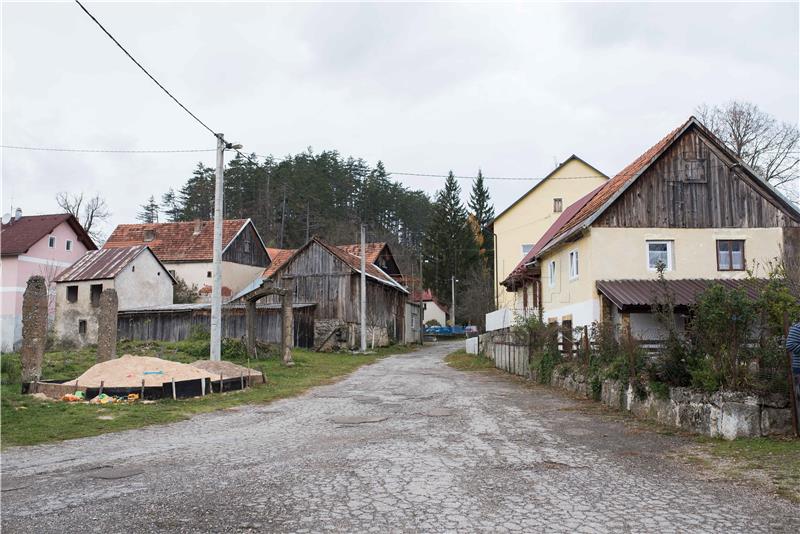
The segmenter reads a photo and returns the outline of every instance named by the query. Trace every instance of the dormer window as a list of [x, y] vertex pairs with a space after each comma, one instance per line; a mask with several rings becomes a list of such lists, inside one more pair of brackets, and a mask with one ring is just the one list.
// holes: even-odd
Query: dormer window
[[155, 238], [155, 230], [151, 229], [145, 229], [143, 233], [143, 241], [146, 242], [150, 242], [154, 240]]
[[553, 205], [553, 209], [554, 213], [559, 213], [563, 211], [563, 199], [561, 198], [554, 198]]

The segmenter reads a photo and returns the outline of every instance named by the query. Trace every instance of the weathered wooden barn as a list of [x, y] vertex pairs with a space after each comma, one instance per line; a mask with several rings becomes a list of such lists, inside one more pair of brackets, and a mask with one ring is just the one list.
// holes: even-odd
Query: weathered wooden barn
[[[283, 288], [294, 288], [294, 302], [316, 303], [314, 345], [319, 348], [357, 347], [360, 336], [360, 260], [358, 248], [353, 246], [343, 247], [335, 246], [315, 237], [295, 251], [276, 269], [269, 269], [264, 276]], [[405, 342], [405, 317], [408, 292], [397, 280], [401, 275], [387, 245], [381, 244], [373, 253], [366, 263], [367, 304], [366, 309], [368, 346], [384, 346], [392, 342]], [[390, 274], [374, 263], [373, 258], [398, 271]], [[279, 297], [271, 296], [264, 299], [271, 304], [279, 304]]]
[[[118, 339], [176, 341], [185, 340], [191, 336], [193, 329], [208, 331], [210, 327], [210, 303], [198, 303], [196, 304], [177, 304], [125, 310], [118, 312]], [[277, 344], [281, 343], [282, 322], [280, 304], [259, 304], [256, 309], [256, 338], [263, 342]], [[313, 348], [314, 330], [314, 304], [298, 303], [293, 306], [294, 347]], [[241, 339], [246, 333], [245, 304], [228, 304], [223, 307], [222, 322], [222, 338]]]

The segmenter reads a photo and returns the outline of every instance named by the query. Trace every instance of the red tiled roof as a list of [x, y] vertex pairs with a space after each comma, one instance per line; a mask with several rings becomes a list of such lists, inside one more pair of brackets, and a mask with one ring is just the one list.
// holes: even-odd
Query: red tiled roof
[[[370, 263], [376, 263], [381, 252], [386, 246], [386, 242], [365, 243], [366, 255], [366, 261]], [[352, 244], [348, 245], [338, 245], [339, 248], [349, 253], [360, 257], [361, 253], [361, 249], [360, 244]]]
[[693, 116], [687, 121], [659, 141], [597, 190], [593, 197], [568, 221], [557, 231], [550, 241], [556, 241], [572, 229], [576, 227], [589, 218], [604, 206], [607, 201], [637, 177], [639, 173], [651, 163], [672, 143], [688, 124], [695, 120]]
[[267, 251], [271, 261], [270, 265], [267, 267], [262, 275], [265, 278], [271, 277], [294, 253], [296, 249], [286, 249], [268, 248]]
[[64, 213], [62, 214], [54, 214], [27, 216], [23, 216], [18, 220], [13, 219], [7, 224], [2, 225], [0, 231], [0, 254], [5, 255], [18, 255], [26, 252], [41, 239], [49, 234], [62, 223], [67, 222], [76, 234], [76, 238], [80, 241], [90, 250], [94, 250], [98, 248], [74, 216], [70, 214]]
[[[91, 280], [111, 279], [116, 277], [126, 266], [149, 247], [143, 245], [136, 246], [96, 250], [88, 252], [65, 270], [56, 278], [56, 282], [73, 282]], [[171, 278], [170, 273], [164, 268], [166, 275]]]
[[[164, 262], [199, 261], [212, 261], [213, 255], [213, 221], [180, 222], [147, 224], [128, 224], [118, 225], [105, 243], [103, 248], [115, 248], [142, 244], [148, 245], [160, 260]], [[223, 220], [223, 249], [228, 246], [244, 225], [248, 223], [250, 219]], [[154, 239], [150, 241], [145, 241], [144, 236], [146, 230], [154, 230]]]

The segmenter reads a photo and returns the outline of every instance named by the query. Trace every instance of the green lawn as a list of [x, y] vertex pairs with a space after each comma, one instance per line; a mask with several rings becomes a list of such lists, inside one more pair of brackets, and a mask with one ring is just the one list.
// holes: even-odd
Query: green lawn
[[[223, 353], [223, 359], [261, 370], [266, 374], [269, 383], [242, 391], [210, 395], [200, 398], [180, 400], [162, 400], [152, 404], [117, 404], [99, 405], [42, 401], [20, 393], [19, 374], [19, 356], [15, 354], [3, 355], [2, 410], [0, 414], [0, 436], [2, 447], [36, 444], [88, 436], [186, 419], [195, 414], [213, 411], [250, 403], [263, 403], [297, 395], [312, 387], [332, 382], [365, 364], [370, 364], [387, 355], [413, 351], [413, 347], [395, 346], [378, 350], [374, 354], [320, 353], [299, 349], [293, 351], [295, 367], [284, 367], [275, 356], [267, 359], [247, 360], [236, 347]], [[43, 378], [61, 380], [73, 379], [96, 362], [94, 348], [80, 350], [49, 352], [44, 355]], [[189, 362], [200, 359], [194, 354], [203, 349], [203, 341], [188, 341], [176, 343], [120, 343], [118, 353], [156, 356], [176, 361]]]
[[471, 371], [490, 370], [495, 369], [494, 362], [484, 356], [478, 355], [470, 354], [463, 350], [454, 352], [445, 357], [445, 362], [452, 367], [464, 371]]

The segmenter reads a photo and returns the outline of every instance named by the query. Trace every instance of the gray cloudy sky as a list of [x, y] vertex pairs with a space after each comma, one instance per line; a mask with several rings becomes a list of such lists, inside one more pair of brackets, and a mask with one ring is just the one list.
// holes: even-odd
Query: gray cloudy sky
[[[381, 158], [391, 171], [474, 174], [480, 166], [488, 176], [543, 176], [573, 152], [608, 174], [613, 174], [688, 117], [699, 103], [722, 103], [731, 99], [750, 100], [782, 120], [798, 121], [798, 4], [571, 4], [567, 5], [413, 4], [233, 4], [87, 3], [87, 7], [164, 84], [207, 123], [254, 152], [281, 156], [307, 149], [333, 149], [374, 163]], [[73, 3], [4, 4], [2, 8], [2, 144], [83, 148], [214, 148], [214, 139], [150, 82]], [[213, 154], [163, 155], [72, 154], [2, 150], [2, 211], [20, 205], [27, 214], [57, 211], [54, 196], [60, 190], [104, 194], [114, 214], [113, 223], [131, 222], [146, 198], [182, 184], [200, 159], [213, 164]], [[529, 188], [531, 183], [493, 181], [490, 189], [498, 212]], [[403, 178], [408, 186], [434, 192], [443, 180], [428, 178]]]

